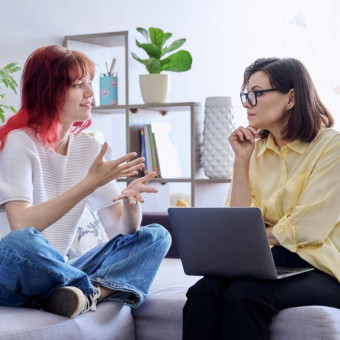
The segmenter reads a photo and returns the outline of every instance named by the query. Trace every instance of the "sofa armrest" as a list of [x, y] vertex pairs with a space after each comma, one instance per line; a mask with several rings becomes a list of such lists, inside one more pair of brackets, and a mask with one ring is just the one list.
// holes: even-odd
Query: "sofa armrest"
[[172, 238], [172, 243], [170, 248], [166, 256], [168, 258], [180, 258], [179, 255], [176, 243], [173, 235], [173, 231], [171, 227], [169, 216], [167, 212], [143, 212], [142, 225], [143, 226], [154, 223], [157, 223], [161, 225], [168, 230]]

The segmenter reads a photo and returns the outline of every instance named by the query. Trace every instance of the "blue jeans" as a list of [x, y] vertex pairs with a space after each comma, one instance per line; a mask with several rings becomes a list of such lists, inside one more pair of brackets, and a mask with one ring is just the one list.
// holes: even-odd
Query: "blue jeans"
[[170, 246], [171, 240], [170, 234], [161, 226], [157, 224], [151, 224], [132, 234], [124, 235], [119, 235], [105, 243], [99, 245], [76, 259], [66, 262], [61, 254], [49, 245], [47, 239], [33, 227], [12, 231], [0, 240], [0, 305], [9, 306], [41, 307], [41, 302], [48, 298], [56, 288], [64, 286], [74, 286], [82, 290], [85, 295], [90, 295], [94, 293], [93, 284], [113, 289], [114, 293], [104, 300], [117, 300], [132, 307], [137, 307], [142, 303], [146, 296], [157, 272], [160, 264]]

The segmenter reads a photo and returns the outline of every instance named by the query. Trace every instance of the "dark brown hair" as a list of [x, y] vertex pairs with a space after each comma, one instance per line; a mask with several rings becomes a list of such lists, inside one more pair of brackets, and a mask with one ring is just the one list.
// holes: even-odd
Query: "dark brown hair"
[[[295, 99], [295, 106], [288, 112], [289, 116], [288, 122], [281, 132], [284, 140], [293, 140], [297, 139], [303, 142], [309, 142], [313, 140], [322, 127], [332, 127], [334, 123], [333, 117], [321, 101], [318, 95], [312, 80], [305, 66], [299, 61], [293, 58], [259, 58], [254, 63], [247, 67], [244, 73], [244, 79], [242, 87], [242, 91], [245, 89], [252, 74], [259, 71], [263, 71], [268, 75], [271, 86], [281, 92], [286, 94], [292, 89], [294, 89]], [[261, 138], [266, 138], [269, 134], [268, 130], [263, 130], [259, 133]]]

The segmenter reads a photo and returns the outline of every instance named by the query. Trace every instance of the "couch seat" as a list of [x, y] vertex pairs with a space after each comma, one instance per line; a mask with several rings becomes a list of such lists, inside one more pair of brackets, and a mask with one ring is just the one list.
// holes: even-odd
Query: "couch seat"
[[81, 339], [92, 340], [113, 340], [134, 340], [135, 336], [133, 320], [130, 307], [124, 306], [120, 303], [112, 301], [107, 301], [98, 305], [96, 311], [85, 313], [73, 319], [38, 310], [24, 308], [8, 307], [0, 307], [0, 339], [13, 340], [77, 340]]

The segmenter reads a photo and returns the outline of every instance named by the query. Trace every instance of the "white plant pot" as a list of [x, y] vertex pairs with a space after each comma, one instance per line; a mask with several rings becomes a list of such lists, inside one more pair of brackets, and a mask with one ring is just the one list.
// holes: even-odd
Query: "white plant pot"
[[142, 96], [144, 103], [163, 103], [167, 102], [170, 83], [170, 76], [167, 74], [145, 74], [139, 76], [140, 86]]

